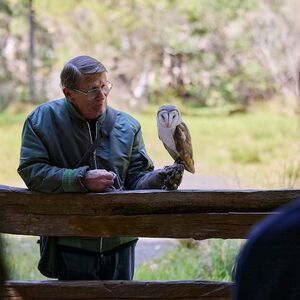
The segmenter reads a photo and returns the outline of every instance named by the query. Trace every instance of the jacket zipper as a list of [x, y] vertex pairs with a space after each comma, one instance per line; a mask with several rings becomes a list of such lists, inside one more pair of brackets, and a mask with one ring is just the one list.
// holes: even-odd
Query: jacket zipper
[[[90, 126], [88, 122], [87, 123], [89, 133], [89, 137], [90, 137], [91, 144], [93, 144], [93, 142]], [[93, 154], [94, 162], [95, 165], [95, 169], [98, 169], [97, 165], [96, 156], [96, 149]], [[97, 123], [99, 122], [96, 122], [96, 132], [95, 141], [97, 138]]]
[[[90, 141], [91, 139], [91, 144], [93, 144], [93, 142], [90, 126], [88, 122], [87, 123], [89, 133]], [[99, 249], [99, 253], [101, 253], [102, 249], [103, 242], [103, 238], [101, 236], [100, 238]], [[95, 169], [98, 169], [97, 165], [96, 156], [96, 149], [93, 154], [94, 161], [95, 165]], [[95, 141], [97, 138], [97, 128], [98, 120], [96, 123], [96, 130]]]

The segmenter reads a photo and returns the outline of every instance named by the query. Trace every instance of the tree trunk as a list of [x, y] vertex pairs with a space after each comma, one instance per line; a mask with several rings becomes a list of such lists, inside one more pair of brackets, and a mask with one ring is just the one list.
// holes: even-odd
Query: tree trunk
[[34, 41], [34, 32], [35, 26], [34, 21], [34, 17], [33, 0], [29, 0], [29, 45], [28, 62], [28, 66], [29, 86], [29, 101], [32, 102], [36, 102], [36, 91], [34, 73], [34, 60], [35, 56]]

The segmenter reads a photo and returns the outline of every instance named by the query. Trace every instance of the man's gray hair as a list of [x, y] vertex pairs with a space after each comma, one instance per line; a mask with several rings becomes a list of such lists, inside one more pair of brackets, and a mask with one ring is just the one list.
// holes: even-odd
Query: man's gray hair
[[107, 72], [107, 70], [104, 65], [95, 59], [89, 56], [84, 55], [78, 56], [72, 59], [65, 64], [62, 71], [60, 75], [61, 83], [61, 87], [76, 88], [79, 86], [80, 80], [82, 75], [89, 75]]

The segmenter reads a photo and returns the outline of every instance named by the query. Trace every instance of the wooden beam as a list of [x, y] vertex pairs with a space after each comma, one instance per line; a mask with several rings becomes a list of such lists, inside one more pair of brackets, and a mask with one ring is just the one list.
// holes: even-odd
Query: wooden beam
[[211, 212], [270, 212], [278, 207], [291, 201], [300, 196], [300, 190], [190, 190], [165, 191], [161, 190], [146, 190], [126, 191], [102, 193], [68, 193], [54, 194], [34, 192], [24, 189], [0, 185], [0, 204], [6, 211], [30, 209], [31, 211], [51, 214], [59, 212], [67, 208], [70, 214], [111, 215], [117, 215], [121, 214], [126, 215], [165, 213], [172, 211], [188, 213]]
[[244, 213], [212, 214], [185, 214], [177, 215], [173, 214], [163, 215], [113, 216], [115, 217], [97, 216], [72, 216], [68, 215], [50, 216], [27, 214], [11, 214], [6, 217], [1, 217], [0, 226], [1, 233], [36, 235], [63, 236], [100, 236], [104, 237], [115, 236], [163, 237], [174, 238], [192, 238], [196, 239], [219, 238], [244, 238], [246, 233], [252, 225], [262, 219], [267, 214], [257, 213], [248, 214]]
[[220, 191], [190, 190], [168, 191], [153, 190], [141, 191], [126, 191], [110, 193], [93, 193], [83, 194], [75, 193], [51, 194], [32, 192], [25, 189], [19, 189], [0, 185], [0, 232], [5, 233], [36, 235], [91, 236], [131, 236], [150, 237], [191, 238], [200, 239], [217, 237], [222, 238], [243, 238], [251, 226], [276, 208], [300, 196], [300, 190], [282, 190], [260, 191], [253, 190], [239, 191], [224, 190]]
[[5, 290], [4, 299], [9, 300], [16, 300], [61, 299], [59, 300], [68, 299], [134, 299], [170, 299], [177, 300], [190, 299], [213, 300], [221, 300], [230, 299], [231, 283], [227, 282], [188, 281], [156, 281], [152, 282], [134, 281], [65, 281], [67, 282], [52, 280], [54, 281], [13, 281], [5, 283]]

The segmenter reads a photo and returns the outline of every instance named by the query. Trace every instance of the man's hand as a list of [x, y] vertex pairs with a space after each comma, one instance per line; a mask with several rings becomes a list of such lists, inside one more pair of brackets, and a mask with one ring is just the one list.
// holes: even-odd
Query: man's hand
[[138, 183], [137, 184], [136, 189], [159, 189], [172, 190], [176, 190], [180, 184], [183, 176], [184, 170], [184, 166], [181, 164], [174, 163], [173, 165], [164, 167], [165, 168], [155, 170], [150, 172], [142, 177]]
[[162, 170], [162, 172], [160, 174], [163, 178], [164, 185], [163, 185], [162, 189], [169, 190], [177, 190], [177, 189], [180, 184], [181, 183], [184, 171], [184, 166], [181, 164], [174, 163], [173, 165], [164, 167]]
[[82, 179], [83, 184], [89, 191], [94, 192], [103, 192], [104, 190], [113, 186], [114, 182], [113, 178], [114, 178], [113, 174], [109, 172], [104, 169], [95, 169], [93, 170], [89, 170]]

